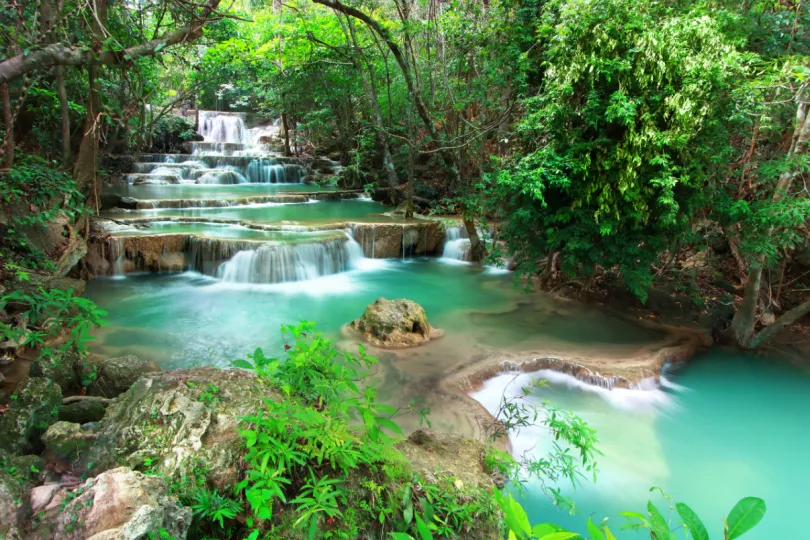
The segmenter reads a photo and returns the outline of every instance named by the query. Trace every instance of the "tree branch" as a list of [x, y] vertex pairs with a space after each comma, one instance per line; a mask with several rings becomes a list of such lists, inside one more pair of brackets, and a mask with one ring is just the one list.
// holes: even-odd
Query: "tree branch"
[[166, 47], [198, 38], [202, 35], [202, 28], [221, 0], [209, 0], [198, 18], [179, 29], [166, 33], [161, 37], [129, 48], [122, 51], [105, 51], [95, 52], [86, 47], [81, 48], [58, 43], [51, 44], [41, 49], [32, 52], [27, 55], [19, 54], [0, 63], [0, 84], [7, 83], [35, 70], [48, 68], [55, 65], [70, 66], [101, 65], [119, 65], [136, 58], [154, 55]]

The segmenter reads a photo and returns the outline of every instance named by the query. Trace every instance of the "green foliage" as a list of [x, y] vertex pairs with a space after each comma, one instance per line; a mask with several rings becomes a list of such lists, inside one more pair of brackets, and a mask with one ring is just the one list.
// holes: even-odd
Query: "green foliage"
[[213, 522], [219, 525], [219, 529], [226, 530], [227, 528], [224, 522], [232, 520], [244, 509], [238, 501], [229, 498], [218, 493], [217, 490], [211, 491], [204, 489], [199, 489], [193, 493], [193, 498], [194, 502], [191, 506], [195, 516], [201, 519]]
[[55, 165], [37, 156], [20, 156], [10, 171], [0, 174], [0, 256], [0, 269], [15, 263], [29, 268], [49, 270], [53, 269], [53, 263], [48, 255], [28, 242], [25, 230], [41, 228], [45, 226], [61, 213], [73, 220], [86, 213], [83, 196], [78, 192], [75, 182], [70, 175], [57, 169]]
[[671, 9], [655, 2], [642, 11], [633, 0], [600, 0], [593, 2], [558, 0], [545, 3], [537, 41], [544, 49], [542, 60], [543, 84], [537, 95], [525, 100], [526, 112], [518, 128], [526, 154], [501, 165], [489, 179], [495, 205], [505, 203], [504, 216], [509, 216], [504, 232], [510, 250], [527, 271], [534, 271], [540, 258], [559, 251], [563, 271], [570, 275], [588, 275], [596, 265], [620, 268], [628, 288], [643, 300], [652, 279], [651, 264], [684, 231], [700, 201], [701, 190], [711, 176], [717, 173], [729, 157], [729, 147], [721, 118], [729, 104], [728, 92], [734, 77], [743, 70], [745, 59], [733, 38], [725, 34], [719, 15], [711, 16], [700, 11]]
[[[90, 330], [106, 324], [104, 320], [106, 312], [97, 307], [91, 300], [74, 295], [73, 290], [45, 289], [40, 287], [32, 291], [18, 289], [0, 297], [0, 312], [13, 306], [18, 313], [17, 320], [25, 324], [10, 324], [0, 320], [0, 339], [7, 340], [33, 347], [43, 347], [48, 340], [66, 329], [70, 329], [70, 337], [59, 347], [64, 352], [75, 346], [81, 355], [87, 353], [87, 343], [93, 339], [89, 334]], [[42, 354], [47, 356], [50, 352], [47, 347], [42, 350]]]

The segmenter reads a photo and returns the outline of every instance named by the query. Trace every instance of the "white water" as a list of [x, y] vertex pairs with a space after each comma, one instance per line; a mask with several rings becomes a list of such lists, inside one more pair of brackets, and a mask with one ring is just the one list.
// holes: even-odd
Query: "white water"
[[463, 225], [458, 226], [445, 227], [445, 244], [443, 249], [442, 258], [451, 261], [469, 262], [470, 258], [470, 242], [466, 230]]
[[245, 125], [242, 114], [238, 113], [221, 113], [214, 111], [199, 111], [199, 133], [204, 137], [206, 142], [223, 143], [238, 143], [247, 145], [252, 143], [251, 138]]
[[264, 284], [305, 281], [343, 272], [357, 266], [359, 261], [364, 258], [361, 246], [347, 235], [346, 240], [333, 240], [326, 242], [301, 243], [297, 244], [265, 244], [254, 250], [239, 251], [227, 262], [221, 265], [218, 271], [218, 276], [223, 282]]

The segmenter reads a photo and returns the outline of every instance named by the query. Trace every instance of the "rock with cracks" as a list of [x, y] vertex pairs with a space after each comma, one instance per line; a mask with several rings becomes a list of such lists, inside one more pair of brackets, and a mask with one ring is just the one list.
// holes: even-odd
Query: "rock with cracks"
[[123, 540], [166, 537], [181, 540], [186, 538], [192, 519], [191, 509], [182, 507], [176, 497], [169, 495], [167, 485], [163, 479], [155, 476], [148, 476], [125, 467], [120, 467], [101, 474], [87, 481], [69, 495], [65, 488], [55, 489], [51, 486], [42, 486], [48, 493], [32, 493], [31, 503], [43, 508], [30, 538], [53, 538], [59, 540], [98, 539], [118, 539]]

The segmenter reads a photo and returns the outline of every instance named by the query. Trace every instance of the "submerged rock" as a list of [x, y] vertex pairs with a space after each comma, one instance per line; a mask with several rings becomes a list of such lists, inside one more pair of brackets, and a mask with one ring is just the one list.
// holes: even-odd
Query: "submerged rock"
[[53, 382], [44, 378], [29, 378], [19, 388], [12, 398], [9, 409], [0, 418], [0, 450], [6, 450], [15, 454], [27, 454], [36, 452], [41, 449], [40, 437], [50, 425], [56, 422], [62, 398], [59, 386]]
[[443, 331], [432, 328], [428, 322], [424, 310], [419, 304], [407, 299], [388, 300], [384, 298], [379, 298], [367, 307], [362, 317], [350, 323], [350, 327], [362, 333], [366, 340], [376, 346], [390, 348], [401, 348], [419, 345], [428, 341], [443, 336]]
[[96, 363], [88, 362], [82, 368], [83, 378], [93, 381], [88, 388], [88, 394], [108, 397], [114, 397], [125, 392], [136, 382], [141, 378], [162, 373], [162, 369], [153, 362], [142, 360], [134, 355], [106, 359]]
[[182, 507], [177, 498], [168, 494], [168, 489], [162, 478], [142, 474], [125, 467], [120, 467], [101, 474], [87, 481], [73, 492], [74, 498], [70, 499], [64, 487], [56, 490], [51, 486], [43, 486], [48, 493], [35, 493], [38, 505], [47, 500], [32, 533], [33, 538], [80, 539], [84, 538], [125, 540], [166, 536], [180, 540], [186, 538], [193, 514], [190, 509]]

